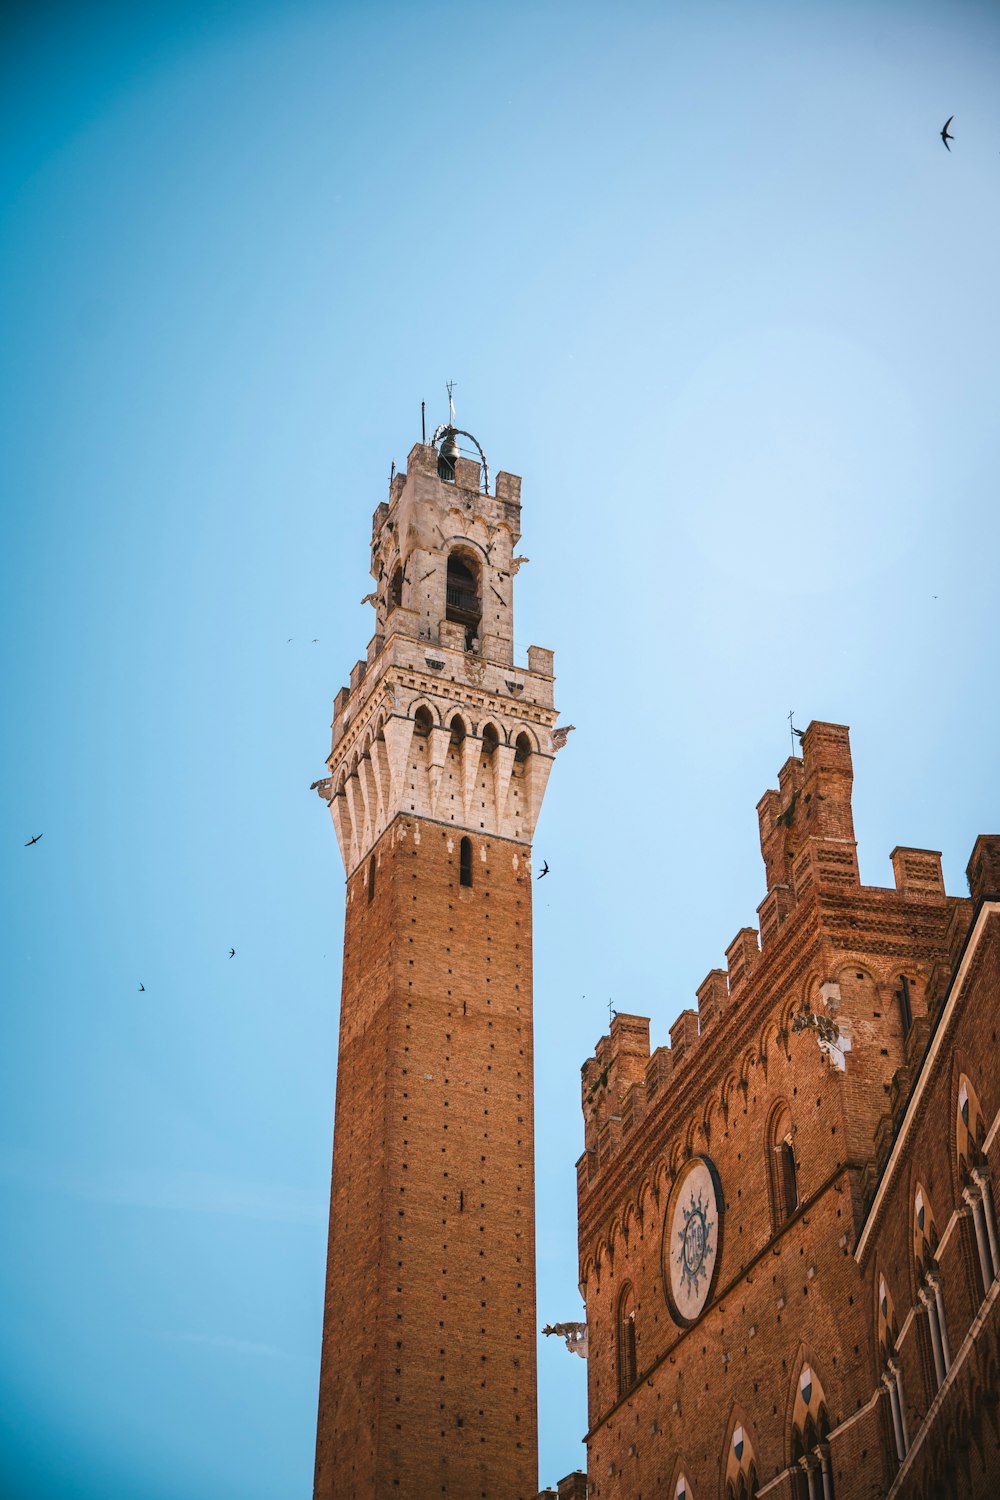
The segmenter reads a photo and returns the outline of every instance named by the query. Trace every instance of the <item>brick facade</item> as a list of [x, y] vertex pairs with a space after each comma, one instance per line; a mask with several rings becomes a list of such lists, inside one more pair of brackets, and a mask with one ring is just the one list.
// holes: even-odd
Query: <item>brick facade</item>
[[[998, 1494], [998, 1268], [992, 1193], [1000, 1102], [995, 1018], [1000, 994], [1000, 908], [985, 898], [1000, 885], [1000, 840], [980, 839], [969, 870], [973, 901], [946, 896], [937, 853], [899, 848], [892, 855], [896, 889], [865, 888], [859, 881], [851, 813], [852, 769], [847, 729], [815, 722], [758, 808], [767, 885], [757, 930], [744, 928], [670, 1032], [670, 1045], [650, 1052], [648, 1020], [619, 1014], [581, 1073], [586, 1149], [578, 1164], [580, 1272], [588, 1318], [588, 1493], [603, 1500], [759, 1495], [790, 1497], [930, 1496], [948, 1472], [963, 1475], [955, 1494]], [[672, 1289], [679, 1278], [704, 1304], [686, 1320]], [[685, 1226], [700, 1214], [703, 1230], [685, 1240]], [[878, 1312], [881, 1287], [889, 1288], [889, 1317]], [[928, 1232], [917, 1244], [916, 1211]]]

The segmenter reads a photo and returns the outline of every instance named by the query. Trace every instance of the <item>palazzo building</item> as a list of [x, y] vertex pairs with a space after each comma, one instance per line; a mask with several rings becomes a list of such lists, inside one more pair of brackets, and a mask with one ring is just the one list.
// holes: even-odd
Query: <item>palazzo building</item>
[[559, 1492], [608, 1500], [780, 1500], [1000, 1495], [1000, 1255], [994, 1185], [1000, 1165], [1000, 836], [978, 838], [968, 867], [969, 896], [946, 895], [938, 853], [901, 847], [892, 851], [893, 889], [860, 884], [852, 815], [852, 765], [847, 728], [815, 721], [758, 806], [766, 885], [757, 928], [743, 928], [670, 1031], [670, 1045], [650, 1050], [648, 1019], [620, 1013], [582, 1068], [585, 1151], [577, 1164], [580, 1274], [589, 1327], [587, 1473], [565, 1479]]
[[[335, 700], [329, 774], [316, 788], [328, 800], [348, 879], [329, 1238], [314, 1491], [316, 1500], [422, 1500], [443, 1494], [463, 1500], [530, 1500], [537, 1490], [536, 1350], [533, 1135], [531, 841], [555, 752], [569, 732], [555, 730], [552, 651], [530, 646], [525, 667], [513, 660], [513, 600], [521, 513], [519, 477], [500, 471], [493, 485], [476, 440], [449, 426], [414, 448], [372, 521], [374, 636]], [[474, 445], [479, 459], [462, 455], [460, 436]]]

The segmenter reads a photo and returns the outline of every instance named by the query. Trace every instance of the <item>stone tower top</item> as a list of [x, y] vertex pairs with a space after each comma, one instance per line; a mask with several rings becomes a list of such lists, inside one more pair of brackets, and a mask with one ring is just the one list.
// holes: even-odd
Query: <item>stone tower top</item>
[[495, 476], [495, 494], [484, 493], [482, 465], [454, 451], [420, 442], [411, 449], [405, 471], [393, 475], [389, 499], [374, 511], [371, 551], [374, 590], [365, 599], [376, 607], [375, 635], [335, 700], [329, 774], [316, 788], [328, 800], [348, 875], [359, 864], [398, 813], [412, 814], [530, 844], [554, 754], [567, 732], [554, 730], [553, 652], [529, 646], [526, 667], [514, 665], [513, 580], [524, 559], [513, 555], [520, 536], [520, 477], [501, 471]]

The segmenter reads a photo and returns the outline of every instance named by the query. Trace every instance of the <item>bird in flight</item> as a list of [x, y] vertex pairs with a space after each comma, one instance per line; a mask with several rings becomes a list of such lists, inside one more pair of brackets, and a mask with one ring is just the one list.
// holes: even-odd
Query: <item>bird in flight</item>
[[231, 947], [229, 951], [229, 958], [232, 959], [235, 955], [235, 948]]
[[43, 836], [42, 834], [31, 837], [27, 842], [24, 847], [29, 847], [38, 842]]
[[946, 148], [950, 152], [950, 147], [947, 142], [955, 137], [949, 133], [949, 127], [955, 116], [951, 116], [946, 122], [940, 134]]
[[543, 868], [538, 877], [539, 880], [549, 873], [549, 867], [547, 861], [543, 861]]
[[139, 990], [140, 994], [141, 992], [145, 992], [145, 988], [144, 984], [140, 982]]

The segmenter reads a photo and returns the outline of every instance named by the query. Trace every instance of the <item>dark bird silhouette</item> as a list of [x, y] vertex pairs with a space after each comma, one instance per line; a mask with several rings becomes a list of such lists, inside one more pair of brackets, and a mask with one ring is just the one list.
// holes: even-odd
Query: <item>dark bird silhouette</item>
[[955, 116], [951, 116], [946, 122], [940, 134], [946, 148], [950, 152], [950, 147], [947, 142], [955, 137], [949, 133], [949, 127]]
[[791, 729], [792, 734], [798, 738], [801, 742], [803, 740], [805, 732], [799, 730], [792, 724]]
[[145, 992], [145, 987], [143, 983], [140, 983], [139, 990], [139, 992]]
[[543, 861], [543, 868], [538, 877], [539, 880], [549, 873], [549, 867], [547, 861]]
[[291, 643], [294, 638], [287, 638], [286, 644], [287, 643]]
[[32, 837], [27, 842], [24, 847], [29, 847], [36, 843], [44, 836], [40, 834]]
[[313, 644], [318, 643], [318, 638], [313, 638], [312, 642]]
[[235, 955], [235, 949], [231, 946], [229, 953], [229, 958], [232, 959]]

